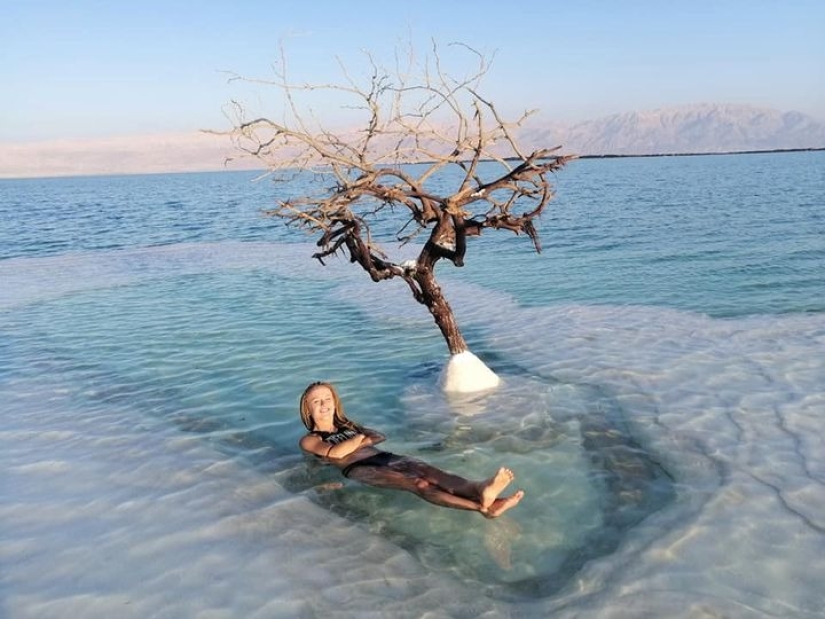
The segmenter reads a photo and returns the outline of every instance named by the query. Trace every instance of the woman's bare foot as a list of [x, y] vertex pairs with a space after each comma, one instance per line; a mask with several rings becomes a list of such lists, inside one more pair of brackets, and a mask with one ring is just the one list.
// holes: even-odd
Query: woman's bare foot
[[490, 508], [481, 510], [483, 515], [489, 518], [495, 518], [501, 515], [508, 510], [517, 505], [524, 496], [524, 490], [520, 490], [510, 496], [505, 498], [496, 499]]
[[493, 477], [483, 483], [481, 491], [481, 505], [483, 510], [488, 510], [501, 493], [514, 478], [513, 472], [509, 468], [501, 467]]

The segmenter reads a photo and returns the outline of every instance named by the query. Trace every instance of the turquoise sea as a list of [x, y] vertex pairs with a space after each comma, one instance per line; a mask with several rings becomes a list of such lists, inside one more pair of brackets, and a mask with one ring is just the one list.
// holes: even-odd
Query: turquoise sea
[[[445, 397], [436, 384], [448, 355], [438, 330], [401, 281], [376, 283], [342, 258], [321, 265], [311, 259], [314, 240], [261, 214], [279, 196], [302, 191], [303, 185], [280, 186], [251, 172], [2, 180], [0, 188], [0, 614], [11, 618], [34, 617], [712, 617], [823, 617], [825, 563], [825, 151], [763, 154], [578, 160], [557, 174], [557, 195], [540, 222], [543, 252], [536, 255], [528, 239], [497, 232], [470, 241], [465, 268], [441, 265], [438, 273], [472, 350], [504, 379], [495, 392], [459, 399]], [[502, 464], [513, 468], [526, 499], [498, 521], [435, 507], [408, 495], [359, 486], [298, 453], [297, 399], [307, 383], [320, 378], [338, 384], [349, 416], [388, 433], [388, 450], [411, 454], [469, 477], [486, 477]]]

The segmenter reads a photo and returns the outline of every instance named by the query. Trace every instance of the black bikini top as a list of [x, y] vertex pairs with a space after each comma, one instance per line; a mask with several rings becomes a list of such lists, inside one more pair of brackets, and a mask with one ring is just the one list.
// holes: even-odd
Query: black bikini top
[[350, 429], [345, 429], [339, 431], [333, 432], [311, 431], [310, 434], [320, 437], [323, 442], [332, 445], [336, 445], [357, 435], [357, 431]]

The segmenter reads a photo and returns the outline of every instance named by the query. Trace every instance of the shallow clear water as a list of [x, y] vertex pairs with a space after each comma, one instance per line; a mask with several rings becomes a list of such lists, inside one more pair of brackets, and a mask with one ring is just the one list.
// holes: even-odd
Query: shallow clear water
[[[505, 379], [501, 390], [462, 401], [446, 399], [435, 384], [447, 353], [437, 331], [400, 281], [375, 284], [342, 260], [321, 268], [308, 257], [314, 248], [261, 216], [275, 189], [243, 173], [0, 181], [0, 396], [7, 403], [0, 438], [5, 474], [0, 585], [9, 616], [122, 615], [311, 616], [335, 610], [355, 616], [378, 605], [396, 617], [442, 612], [454, 616], [700, 616], [816, 616], [825, 602], [816, 578], [825, 568], [825, 425], [825, 234], [823, 153], [788, 154], [578, 161], [559, 174], [559, 197], [541, 224], [545, 252], [536, 257], [526, 239], [489, 234], [470, 246], [466, 269], [440, 271], [472, 349]], [[350, 416], [388, 432], [388, 447], [472, 477], [485, 477], [503, 462], [514, 469], [527, 498], [497, 522], [348, 482], [298, 455], [297, 398], [307, 381], [328, 378], [340, 386]]]

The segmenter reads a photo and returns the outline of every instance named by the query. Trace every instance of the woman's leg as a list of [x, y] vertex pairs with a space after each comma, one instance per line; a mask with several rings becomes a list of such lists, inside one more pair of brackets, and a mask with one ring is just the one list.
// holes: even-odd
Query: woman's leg
[[411, 475], [407, 472], [398, 471], [385, 466], [360, 466], [352, 469], [347, 477], [371, 486], [401, 490], [413, 493], [427, 501], [440, 506], [473, 511], [482, 511], [482, 505], [478, 499], [471, 499], [448, 492], [422, 478]]
[[404, 457], [402, 460], [391, 463], [388, 467], [414, 477], [422, 482], [453, 495], [477, 502], [481, 501], [483, 487], [485, 482], [472, 481], [457, 475], [453, 474], [421, 461], [411, 458]]
[[473, 482], [441, 470], [419, 461], [406, 458], [386, 466], [367, 466], [353, 467], [348, 477], [372, 486], [397, 489], [411, 492], [436, 505], [458, 509], [482, 512], [485, 516], [494, 517], [500, 515], [518, 503], [523, 495], [522, 490], [504, 499], [497, 498], [502, 490], [509, 484], [513, 477], [512, 471], [502, 467], [493, 477], [484, 482]]
[[510, 469], [502, 467], [490, 478], [480, 482], [475, 482], [447, 472], [426, 463], [410, 458], [405, 458], [401, 462], [389, 464], [391, 468], [396, 467], [401, 470], [408, 469], [414, 472], [418, 477], [448, 493], [468, 499], [480, 502], [483, 508], [489, 508], [507, 486], [515, 477]]

